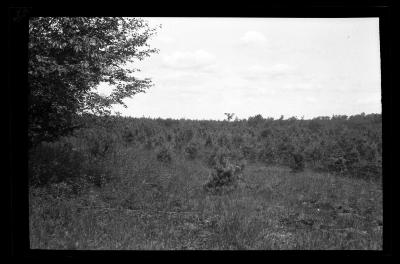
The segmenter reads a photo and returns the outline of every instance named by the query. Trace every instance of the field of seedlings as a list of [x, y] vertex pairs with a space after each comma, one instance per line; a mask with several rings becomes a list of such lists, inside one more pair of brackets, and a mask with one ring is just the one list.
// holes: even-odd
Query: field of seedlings
[[225, 121], [209, 121], [133, 118], [116, 116], [100, 117], [85, 115], [78, 121], [83, 125], [70, 136], [62, 138], [55, 142], [43, 143], [30, 150], [29, 160], [30, 200], [30, 244], [32, 249], [171, 250], [305, 250], [334, 250], [341, 249], [382, 250], [382, 122], [380, 114], [362, 115], [323, 117], [305, 120], [295, 118], [283, 119], [264, 118], [260, 115], [245, 120]]

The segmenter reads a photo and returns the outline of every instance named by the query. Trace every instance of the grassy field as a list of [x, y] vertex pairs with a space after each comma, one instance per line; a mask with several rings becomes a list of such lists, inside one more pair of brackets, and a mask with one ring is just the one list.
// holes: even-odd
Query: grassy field
[[327, 173], [319, 173], [308, 170], [296, 173], [283, 166], [268, 166], [256, 162], [247, 165], [243, 172], [243, 180], [236, 189], [221, 195], [213, 195], [204, 191], [203, 187], [210, 175], [210, 169], [198, 160], [179, 158], [167, 163], [159, 161], [153, 151], [132, 147], [120, 148], [117, 153], [103, 162], [110, 170], [111, 180], [100, 188], [90, 185], [78, 191], [74, 185], [60, 183], [30, 189], [30, 241], [32, 249], [75, 249], [162, 250], [167, 249], [224, 250], [253, 249], [257, 250], [350, 249], [382, 250], [382, 191], [379, 183], [337, 176]]

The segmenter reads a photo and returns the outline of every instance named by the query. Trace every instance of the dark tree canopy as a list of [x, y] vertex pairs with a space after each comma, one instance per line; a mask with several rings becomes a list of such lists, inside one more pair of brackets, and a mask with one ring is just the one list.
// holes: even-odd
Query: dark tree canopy
[[[29, 136], [31, 144], [55, 139], [73, 130], [75, 117], [83, 113], [89, 113], [102, 115], [110, 113], [110, 109], [113, 104], [121, 104], [126, 107], [122, 100], [137, 93], [143, 92], [152, 85], [151, 80], [147, 78], [143, 79], [135, 78], [134, 73], [140, 70], [127, 67], [129, 63], [133, 63], [143, 59], [158, 51], [149, 47], [148, 40], [156, 32], [144, 20], [136, 18], [104, 17], [100, 18], [80, 17], [61, 17], [53, 18], [49, 17], [43, 18], [30, 18], [29, 27], [29, 59], [28, 78], [30, 91], [29, 112]], [[109, 96], [99, 95], [94, 88], [103, 81], [113, 86], [113, 91]]]

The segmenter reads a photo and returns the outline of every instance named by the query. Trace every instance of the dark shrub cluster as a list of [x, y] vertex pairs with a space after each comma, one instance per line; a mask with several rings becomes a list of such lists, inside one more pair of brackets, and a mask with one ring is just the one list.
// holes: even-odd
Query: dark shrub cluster
[[273, 146], [267, 144], [262, 147], [258, 155], [258, 157], [259, 161], [269, 165], [272, 164], [273, 164], [277, 161], [275, 159], [276, 153], [275, 155], [276, 150], [273, 147]]
[[198, 144], [191, 142], [185, 149], [185, 153], [188, 158], [192, 160], [196, 159], [196, 158], [198, 155], [198, 151], [199, 147]]
[[213, 141], [211, 136], [209, 135], [207, 135], [205, 143], [205, 147], [212, 147], [213, 145]]
[[129, 145], [135, 141], [135, 136], [133, 132], [129, 130], [125, 130], [123, 134], [123, 140], [127, 146], [128, 145]]
[[221, 165], [215, 167], [211, 174], [209, 181], [204, 185], [204, 189], [208, 192], [215, 194], [220, 194], [231, 191], [238, 187], [238, 183], [242, 178], [242, 172], [244, 168], [243, 163], [241, 166], [233, 164], [229, 160], [225, 158]]
[[224, 162], [230, 155], [228, 150], [223, 148], [219, 148], [217, 147], [212, 150], [207, 157], [207, 158], [206, 162], [209, 167], [213, 168], [223, 166]]
[[167, 147], [162, 147], [157, 153], [157, 160], [164, 163], [170, 163], [172, 160], [172, 151]]
[[224, 134], [222, 135], [220, 135], [217, 140], [217, 144], [221, 147], [224, 147], [229, 146], [230, 143], [228, 137]]
[[85, 139], [85, 143], [88, 150], [88, 153], [92, 156], [96, 158], [103, 158], [112, 152], [115, 148], [115, 141], [113, 133], [105, 130], [106, 129], [101, 128], [97, 128], [97, 129], [94, 128], [83, 132], [83, 138]]
[[290, 167], [292, 170], [292, 172], [300, 172], [304, 170], [305, 165], [304, 161], [304, 157], [302, 153], [292, 153], [292, 157], [293, 159], [290, 165]]
[[256, 146], [247, 145], [245, 145], [241, 148], [243, 156], [249, 161], [251, 162], [255, 162], [257, 158], [257, 151], [255, 147]]
[[110, 169], [105, 162], [105, 158], [92, 152], [91, 148], [88, 149], [83, 147], [79, 149], [70, 143], [61, 142], [51, 143], [44, 142], [29, 152], [29, 180], [31, 185], [36, 186], [42, 186], [50, 184], [63, 183], [69, 183], [75, 192], [83, 188], [83, 185], [90, 184], [101, 186], [110, 181], [111, 177]]
[[29, 160], [29, 178], [31, 185], [37, 185], [41, 186], [50, 183], [57, 183], [68, 180], [72, 180], [80, 176], [84, 172], [85, 156], [80, 152], [74, 150], [72, 144], [60, 143], [42, 143], [30, 151]]

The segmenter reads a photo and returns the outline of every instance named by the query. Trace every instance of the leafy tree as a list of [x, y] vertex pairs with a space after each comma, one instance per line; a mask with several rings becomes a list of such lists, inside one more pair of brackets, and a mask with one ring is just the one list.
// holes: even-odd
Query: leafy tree
[[224, 113], [226, 116], [228, 121], [229, 121], [233, 118], [234, 114], [235, 113]]
[[[79, 17], [60, 17], [52, 18], [32, 17], [29, 22], [29, 56], [28, 79], [30, 88], [29, 115], [29, 136], [31, 145], [35, 145], [39, 142], [53, 140], [72, 131], [76, 126], [76, 117], [84, 113], [90, 113], [98, 115], [109, 114], [112, 104], [121, 104], [126, 107], [122, 100], [137, 93], [143, 92], [153, 84], [149, 78], [141, 79], [132, 76], [139, 69], [133, 69], [128, 65], [159, 51], [149, 47], [147, 40], [155, 33], [155, 29], [149, 27], [148, 23], [141, 19], [133, 18], [107, 17], [101, 18]], [[94, 88], [102, 82], [110, 84], [113, 88], [112, 93], [108, 96], [99, 95]]]

